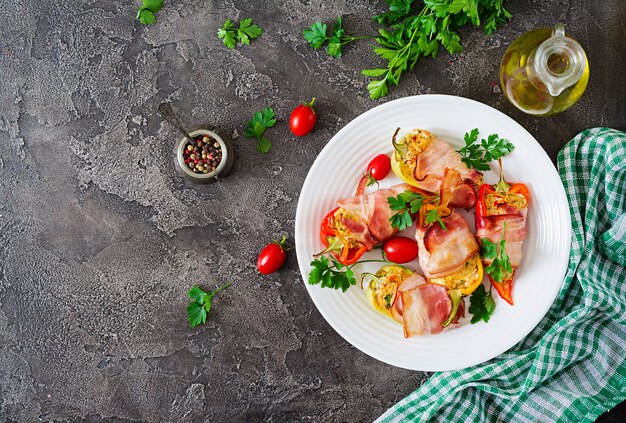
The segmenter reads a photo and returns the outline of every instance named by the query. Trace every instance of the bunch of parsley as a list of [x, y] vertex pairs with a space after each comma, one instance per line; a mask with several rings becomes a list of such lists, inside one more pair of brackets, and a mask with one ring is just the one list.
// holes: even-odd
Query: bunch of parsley
[[495, 31], [497, 25], [509, 19], [511, 15], [503, 6], [504, 0], [422, 0], [386, 0], [389, 7], [388, 12], [375, 16], [374, 20], [385, 27], [379, 30], [379, 36], [375, 39], [379, 45], [373, 51], [387, 61], [387, 66], [383, 68], [368, 69], [361, 72], [366, 76], [378, 78], [368, 84], [369, 93], [372, 100], [386, 95], [390, 84], [397, 85], [403, 72], [412, 70], [420, 57], [436, 57], [441, 45], [451, 54], [462, 51], [458, 30], [469, 23], [476, 26], [484, 25], [485, 33], [489, 34]]

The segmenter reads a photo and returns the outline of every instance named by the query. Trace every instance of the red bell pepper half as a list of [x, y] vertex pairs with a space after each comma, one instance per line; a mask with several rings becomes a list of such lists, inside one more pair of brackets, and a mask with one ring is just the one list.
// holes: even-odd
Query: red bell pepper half
[[368, 249], [365, 245], [360, 244], [356, 247], [350, 247], [348, 243], [334, 226], [334, 216], [339, 207], [334, 209], [323, 218], [320, 228], [320, 237], [321, 241], [326, 248], [321, 252], [315, 255], [315, 257], [331, 252], [332, 252], [339, 262], [345, 265], [351, 265], [357, 262]]

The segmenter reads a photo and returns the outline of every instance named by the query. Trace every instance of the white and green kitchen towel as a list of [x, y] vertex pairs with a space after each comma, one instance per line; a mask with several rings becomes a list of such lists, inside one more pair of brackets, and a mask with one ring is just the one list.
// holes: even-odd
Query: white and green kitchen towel
[[376, 422], [480, 422], [484, 421], [523, 422], [592, 422], [601, 414], [626, 399], [626, 133], [604, 127], [585, 130], [563, 147], [558, 156], [558, 169], [569, 200], [573, 233], [570, 260], [563, 287], [545, 318], [526, 338], [509, 351], [485, 363], [464, 370], [436, 373], [421, 387], [383, 414]]

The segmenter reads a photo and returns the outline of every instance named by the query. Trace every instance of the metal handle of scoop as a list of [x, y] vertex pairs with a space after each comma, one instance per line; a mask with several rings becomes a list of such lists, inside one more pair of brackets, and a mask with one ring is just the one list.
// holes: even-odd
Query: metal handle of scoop
[[165, 120], [172, 125], [182, 133], [194, 147], [198, 147], [195, 141], [184, 128], [178, 116], [174, 111], [170, 103], [161, 103], [158, 108], [158, 112], [162, 115]]

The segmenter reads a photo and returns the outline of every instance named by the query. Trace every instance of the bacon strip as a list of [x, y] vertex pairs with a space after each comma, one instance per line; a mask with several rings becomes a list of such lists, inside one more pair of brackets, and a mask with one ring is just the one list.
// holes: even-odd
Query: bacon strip
[[405, 291], [409, 291], [415, 289], [421, 285], [426, 284], [426, 281], [422, 275], [415, 273], [413, 273], [403, 281], [399, 285], [397, 289], [397, 293], [391, 310], [392, 316], [395, 320], [401, 323], [403, 322], [402, 316], [403, 310], [403, 305], [401, 296], [401, 292]]
[[[406, 184], [400, 184], [385, 189], [381, 189], [369, 194], [365, 194], [339, 200], [336, 204], [351, 214], [358, 216], [367, 227], [370, 237], [374, 242], [372, 246], [378, 243], [382, 243], [398, 232], [397, 229], [393, 228], [389, 220], [395, 212], [391, 210], [387, 201], [387, 197], [394, 197], [411, 188]], [[359, 232], [361, 238], [368, 239], [363, 233], [364, 229], [360, 227]], [[351, 231], [352, 227], [346, 225]]]
[[[485, 238], [494, 243], [501, 242], [503, 229], [504, 231], [505, 249], [512, 267], [516, 268], [521, 264], [523, 243], [526, 235], [526, 223], [527, 209], [520, 210], [515, 208], [514, 214], [506, 214], [486, 216], [476, 216], [476, 237], [480, 240]], [[489, 265], [493, 260], [481, 259], [485, 265]], [[506, 221], [506, 230], [504, 227]]]
[[401, 292], [403, 307], [403, 316], [404, 334], [405, 338], [427, 334], [437, 334], [443, 331], [444, 327], [442, 325], [451, 313], [452, 309], [451, 301], [445, 288], [439, 285], [431, 284], [424, 284], [412, 290]]
[[446, 227], [445, 231], [437, 222], [425, 228], [417, 225], [416, 230], [416, 239], [418, 244], [420, 265], [426, 277], [431, 278], [442, 277], [453, 273], [461, 268], [479, 249], [478, 245], [465, 219], [455, 212], [449, 216], [441, 219]]
[[[415, 273], [399, 284], [391, 310], [392, 317], [398, 322], [403, 324], [405, 337], [409, 337], [430, 334], [437, 334], [444, 330], [442, 323], [448, 318], [452, 305], [445, 288], [439, 285], [427, 284], [423, 276]], [[457, 324], [459, 318], [464, 316], [464, 302], [461, 302], [452, 324]]]
[[372, 237], [368, 228], [366, 224], [361, 221], [357, 221], [344, 216], [341, 221], [344, 225], [350, 232], [354, 238], [361, 244], [366, 246], [368, 251], [372, 249], [377, 243], [377, 240]]
[[414, 177], [420, 184], [420, 188], [432, 192], [439, 192], [447, 168], [458, 172], [458, 178], [452, 187], [453, 197], [450, 203], [451, 206], [469, 209], [475, 205], [477, 188], [482, 182], [482, 174], [476, 170], [468, 167], [461, 161], [461, 156], [446, 142], [438, 138], [434, 138], [426, 149], [419, 154], [414, 172]]

